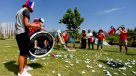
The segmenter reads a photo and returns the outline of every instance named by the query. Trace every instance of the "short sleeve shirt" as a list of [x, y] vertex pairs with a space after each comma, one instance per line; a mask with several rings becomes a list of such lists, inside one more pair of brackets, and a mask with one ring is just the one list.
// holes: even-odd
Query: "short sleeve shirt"
[[103, 40], [105, 37], [103, 33], [98, 33], [98, 40]]
[[30, 20], [30, 11], [29, 11], [25, 9], [23, 12], [23, 16], [27, 16]]
[[28, 8], [24, 8], [20, 9], [17, 13], [16, 18], [15, 28], [16, 30], [16, 34], [19, 34], [24, 33], [28, 31], [26, 26], [25, 26], [23, 22], [23, 18], [24, 16], [28, 17], [29, 20], [30, 18], [30, 14], [29, 10], [26, 9]]
[[89, 38], [94, 35], [90, 32], [91, 33], [87, 33], [87, 38]]
[[[123, 32], [120, 32], [120, 39], [123, 40], [127, 40], [128, 35], [128, 31], [127, 30], [123, 30]], [[124, 32], [126, 33], [123, 33]]]

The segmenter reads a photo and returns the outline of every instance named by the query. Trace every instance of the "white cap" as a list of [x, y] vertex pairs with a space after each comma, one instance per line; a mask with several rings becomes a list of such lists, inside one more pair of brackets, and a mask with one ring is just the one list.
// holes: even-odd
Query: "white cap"
[[44, 19], [43, 18], [39, 18], [39, 20], [37, 21], [44, 23]]

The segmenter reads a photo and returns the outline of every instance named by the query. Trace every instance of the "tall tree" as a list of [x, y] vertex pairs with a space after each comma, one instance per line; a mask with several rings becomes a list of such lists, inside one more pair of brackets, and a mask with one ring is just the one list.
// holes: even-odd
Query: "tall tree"
[[84, 20], [84, 18], [80, 16], [80, 14], [76, 6], [74, 9], [74, 10], [73, 12], [71, 8], [70, 8], [66, 11], [66, 15], [65, 13], [62, 19], [60, 19], [59, 23], [62, 23], [66, 25], [66, 27], [68, 30], [69, 31], [72, 33], [70, 34], [76, 37], [78, 37], [79, 32], [78, 34], [80, 27], [81, 24]]
[[136, 26], [134, 29], [135, 33], [136, 31]]

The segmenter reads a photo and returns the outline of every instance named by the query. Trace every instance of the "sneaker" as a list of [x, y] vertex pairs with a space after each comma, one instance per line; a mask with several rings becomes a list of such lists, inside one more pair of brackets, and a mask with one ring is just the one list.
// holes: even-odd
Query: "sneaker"
[[21, 74], [19, 73], [18, 72], [18, 76], [33, 76], [31, 74], [25, 71]]
[[29, 67], [25, 67], [24, 70], [25, 71], [33, 70], [33, 67], [27, 66]]

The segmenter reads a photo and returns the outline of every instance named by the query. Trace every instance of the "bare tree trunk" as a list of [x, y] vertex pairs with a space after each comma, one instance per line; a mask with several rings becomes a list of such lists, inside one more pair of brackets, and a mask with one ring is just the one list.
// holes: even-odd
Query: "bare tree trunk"
[[1, 23], [0, 26], [0, 34], [4, 35], [3, 36], [3, 38], [10, 38], [11, 39], [15, 37], [15, 25], [14, 27], [15, 23], [13, 22], [3, 22], [5, 23]]

